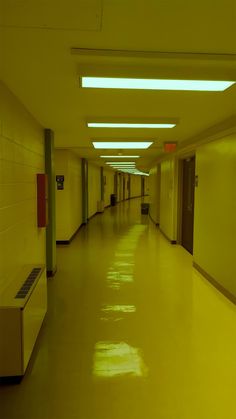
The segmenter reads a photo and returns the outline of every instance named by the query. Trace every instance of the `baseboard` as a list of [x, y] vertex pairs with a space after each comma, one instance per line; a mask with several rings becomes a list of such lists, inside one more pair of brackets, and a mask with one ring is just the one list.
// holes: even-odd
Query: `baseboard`
[[86, 225], [86, 223], [82, 223], [73, 234], [70, 239], [66, 240], [57, 240], [56, 243], [58, 245], [69, 245], [71, 242], [75, 237], [81, 228], [85, 225]]
[[9, 385], [20, 384], [23, 378], [22, 374], [21, 376], [14, 376], [0, 377], [0, 385]]
[[55, 267], [54, 270], [47, 270], [46, 272], [47, 278], [51, 278], [52, 277], [56, 274], [57, 270], [57, 267]]
[[159, 223], [156, 222], [152, 217], [149, 211], [149, 216], [152, 222], [158, 227], [159, 227]]
[[236, 305], [236, 296], [235, 296], [223, 286], [214, 278], [210, 275], [202, 268], [195, 262], [193, 260], [193, 267], [206, 279], [220, 292], [228, 299], [234, 304]]
[[159, 229], [162, 234], [170, 243], [174, 245], [178, 243], [177, 242], [176, 240], [171, 240], [163, 231], [159, 226]]

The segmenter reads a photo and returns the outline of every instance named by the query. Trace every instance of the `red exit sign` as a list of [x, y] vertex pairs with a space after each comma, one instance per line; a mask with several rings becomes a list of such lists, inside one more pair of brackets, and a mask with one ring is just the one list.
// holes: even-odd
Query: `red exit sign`
[[169, 142], [167, 143], [168, 142], [164, 143], [164, 151], [167, 153], [174, 152], [176, 150], [177, 144], [176, 142]]

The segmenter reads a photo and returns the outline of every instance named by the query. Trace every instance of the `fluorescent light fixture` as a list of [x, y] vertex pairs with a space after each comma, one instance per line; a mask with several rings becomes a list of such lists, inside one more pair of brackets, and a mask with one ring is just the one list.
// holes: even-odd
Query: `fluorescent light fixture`
[[125, 158], [140, 158], [140, 156], [134, 155], [136, 156], [128, 155], [130, 156], [126, 155], [111, 155], [107, 156], [103, 155], [99, 157], [102, 158], [107, 158], [105, 159], [110, 158], [122, 158], [120, 159]]
[[111, 165], [127, 165], [131, 164], [135, 165], [137, 163], [133, 162], [129, 162], [126, 161], [122, 162], [106, 162], [106, 164]]
[[99, 149], [145, 149], [149, 147], [149, 146], [154, 143], [150, 141], [151, 142], [93, 142], [93, 144], [94, 148]]
[[120, 165], [109, 165], [109, 167], [114, 167], [119, 168], [117, 167], [124, 168], [130, 168], [130, 167], [134, 168], [137, 166], [130, 164], [128, 165], [124, 165], [126, 166]]
[[147, 128], [151, 129], [164, 128], [172, 128], [176, 126], [176, 124], [166, 123], [110, 123], [90, 122], [92, 123], [87, 123], [88, 128], [127, 128], [140, 129]]
[[224, 81], [202, 80], [184, 80], [162, 79], [148, 79], [126, 78], [116, 78], [94, 77], [82, 77], [82, 81], [81, 85], [85, 88], [97, 88], [120, 89], [133, 89], [156, 90], [167, 90], [190, 91], [224, 91], [235, 83], [235, 81]]
[[133, 165], [121, 166], [115, 166], [112, 165], [108, 167], [117, 168], [123, 169], [132, 168], [137, 168]]

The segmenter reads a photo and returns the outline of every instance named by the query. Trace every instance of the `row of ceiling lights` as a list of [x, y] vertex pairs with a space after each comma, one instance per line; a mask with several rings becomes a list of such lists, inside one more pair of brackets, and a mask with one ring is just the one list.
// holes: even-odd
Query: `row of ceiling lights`
[[[148, 79], [126, 78], [88, 77], [81, 77], [81, 87], [84, 88], [121, 89], [134, 89], [153, 90], [198, 91], [221, 92], [231, 87], [236, 81], [198, 80], [181, 80], [159, 79]], [[88, 122], [87, 125], [90, 128], [133, 128], [138, 129], [142, 128], [159, 129], [168, 129], [173, 128], [177, 125], [174, 123], [122, 123], [100, 122]], [[98, 149], [146, 149], [154, 142], [99, 142], [93, 142], [93, 146]], [[134, 161], [125, 164], [122, 162], [107, 162], [108, 165], [113, 168], [138, 174], [144, 174], [136, 170]], [[101, 156], [101, 158], [126, 158], [130, 157], [137, 158], [140, 156]]]

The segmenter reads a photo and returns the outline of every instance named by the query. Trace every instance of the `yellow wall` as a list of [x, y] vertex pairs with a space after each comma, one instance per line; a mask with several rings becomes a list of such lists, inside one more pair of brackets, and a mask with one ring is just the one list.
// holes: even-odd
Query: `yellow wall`
[[43, 129], [4, 85], [0, 82], [0, 291], [8, 284], [15, 272], [19, 270], [24, 264], [33, 263], [40, 263], [45, 264], [45, 229], [37, 227], [36, 173], [44, 173], [44, 136]]
[[194, 232], [194, 261], [211, 276], [227, 289], [236, 295], [236, 266], [235, 262], [236, 236], [236, 134], [207, 144], [198, 148], [196, 155], [196, 173], [199, 178], [198, 187], [195, 188], [195, 209]]
[[125, 184], [125, 188], [124, 199], [128, 199], [128, 174], [124, 174]]
[[56, 175], [64, 175], [65, 179], [64, 184], [64, 190], [56, 190], [56, 239], [59, 240], [71, 240], [70, 239], [82, 223], [82, 195], [81, 162], [80, 158], [69, 150], [61, 150], [57, 149], [55, 152], [55, 167]]
[[109, 169], [104, 169], [104, 175], [106, 179], [106, 183], [104, 186], [104, 205], [105, 207], [110, 205], [110, 195], [114, 193], [114, 171], [108, 170]]
[[130, 197], [136, 197], [141, 196], [141, 176], [139, 175], [131, 175], [130, 180], [131, 186], [131, 193]]
[[98, 209], [97, 204], [101, 199], [101, 182], [100, 167], [89, 163], [88, 166], [88, 218], [89, 218], [95, 214], [96, 214], [97, 210]]
[[150, 170], [149, 183], [150, 206], [150, 215], [153, 220], [156, 224], [159, 224], [160, 220], [160, 167], [161, 166], [157, 165]]
[[149, 176], [144, 176], [144, 193], [145, 195], [149, 195], [150, 193], [150, 181]]
[[160, 205], [160, 228], [165, 235], [171, 240], [176, 240], [177, 238], [176, 228], [177, 206], [177, 177], [176, 162], [174, 158], [161, 162], [161, 182]]

